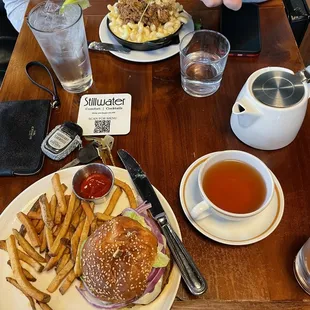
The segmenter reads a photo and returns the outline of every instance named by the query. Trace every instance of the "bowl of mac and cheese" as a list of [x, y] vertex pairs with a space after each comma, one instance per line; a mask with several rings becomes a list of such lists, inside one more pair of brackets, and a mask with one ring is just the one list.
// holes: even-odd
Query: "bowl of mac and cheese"
[[158, 49], [173, 44], [178, 43], [178, 39], [177, 35], [183, 25], [187, 23], [188, 19], [188, 14], [183, 11], [183, 6], [174, 0], [119, 0], [113, 5], [108, 5], [109, 11], [107, 21], [107, 27], [115, 39], [122, 45], [134, 50], [145, 51]]

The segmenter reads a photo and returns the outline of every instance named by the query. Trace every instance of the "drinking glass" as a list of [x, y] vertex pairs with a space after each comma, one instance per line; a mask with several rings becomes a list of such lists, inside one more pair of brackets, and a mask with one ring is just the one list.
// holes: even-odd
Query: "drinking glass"
[[230, 44], [226, 37], [217, 32], [209, 30], [198, 30], [190, 33], [184, 36], [180, 44], [180, 56], [181, 78], [181, 84], [183, 88], [189, 95], [197, 97], [203, 97], [208, 96], [216, 92], [219, 88], [230, 48]]
[[68, 5], [64, 8], [64, 12], [59, 12], [60, 7], [52, 2], [49, 1], [40, 3], [31, 10], [28, 17], [27, 22], [60, 82], [65, 90], [72, 93], [79, 93], [88, 89], [92, 84], [93, 80], [84, 26], [82, 10], [80, 6], [76, 4], [72, 4]]
[[299, 284], [304, 290], [304, 291], [310, 295], [310, 238], [309, 238], [300, 250], [297, 255], [295, 259], [294, 266], [294, 273], [297, 280]]

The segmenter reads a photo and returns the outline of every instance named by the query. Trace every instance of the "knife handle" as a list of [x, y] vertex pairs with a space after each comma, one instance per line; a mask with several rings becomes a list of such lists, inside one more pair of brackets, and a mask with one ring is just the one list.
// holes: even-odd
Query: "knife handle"
[[158, 223], [159, 223], [166, 238], [169, 247], [178, 266], [184, 281], [192, 294], [196, 295], [200, 295], [204, 293], [207, 289], [207, 285], [206, 281], [196, 266], [192, 258], [189, 254], [185, 248], [183, 244], [170, 225], [167, 220], [165, 216], [157, 218]]

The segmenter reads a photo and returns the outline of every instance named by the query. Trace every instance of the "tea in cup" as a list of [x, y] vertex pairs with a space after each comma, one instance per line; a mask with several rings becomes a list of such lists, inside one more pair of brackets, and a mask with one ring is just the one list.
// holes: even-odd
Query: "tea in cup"
[[248, 153], [240, 151], [224, 151], [215, 154], [208, 159], [202, 166], [199, 172], [198, 179], [199, 190], [203, 200], [190, 211], [192, 217], [196, 220], [202, 219], [212, 214], [215, 214], [229, 220], [240, 220], [252, 217], [263, 211], [267, 207], [270, 202], [274, 192], [274, 183], [271, 173], [266, 165], [258, 158]]

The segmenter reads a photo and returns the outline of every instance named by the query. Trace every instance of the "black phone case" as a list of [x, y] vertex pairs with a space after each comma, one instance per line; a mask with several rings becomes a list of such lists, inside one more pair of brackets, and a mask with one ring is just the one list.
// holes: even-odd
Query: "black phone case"
[[25, 175], [31, 175], [40, 171], [42, 167], [44, 157], [41, 148], [41, 144], [47, 132], [51, 111], [51, 107], [50, 100], [27, 100], [23, 101], [0, 102], [0, 176]]
[[[232, 45], [229, 55], [237, 55], [254, 56], [258, 55], [261, 51], [261, 47], [262, 43], [261, 42], [260, 23], [260, 19], [259, 8], [257, 4], [253, 3], [243, 3], [242, 6], [246, 9], [250, 9], [248, 13], [254, 13], [253, 10], [255, 10], [256, 15], [253, 20], [256, 24], [256, 30], [258, 31], [256, 40], [258, 47], [249, 49], [244, 47], [241, 49], [234, 49]], [[247, 12], [242, 13], [242, 9], [236, 12], [230, 10], [225, 7], [222, 7], [222, 11], [220, 21], [220, 30], [225, 36], [224, 27], [224, 23], [228, 23], [226, 19], [230, 14], [230, 17], [235, 16], [229, 20], [231, 29], [235, 29], [236, 25], [231, 21], [235, 18], [242, 21], [242, 14], [247, 13]], [[246, 29], [248, 25], [244, 24], [244, 29]], [[231, 39], [227, 36], [228, 40]], [[239, 37], [242, 36], [240, 33]], [[237, 32], [239, 30], [234, 30]]]

